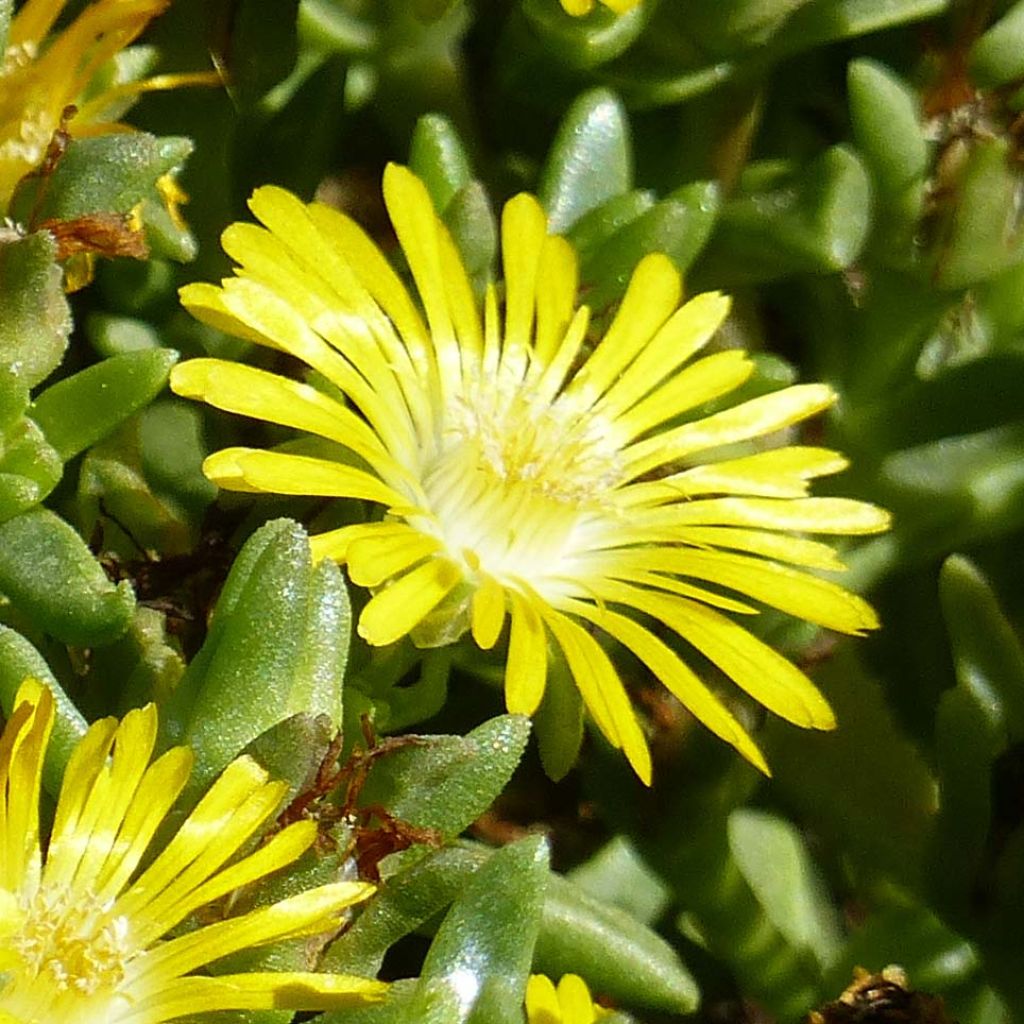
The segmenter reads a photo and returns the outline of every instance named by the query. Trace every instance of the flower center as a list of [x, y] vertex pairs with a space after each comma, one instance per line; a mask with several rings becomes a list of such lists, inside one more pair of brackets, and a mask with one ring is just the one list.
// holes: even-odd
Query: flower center
[[582, 520], [607, 511], [606, 493], [618, 482], [620, 471], [618, 452], [606, 423], [569, 403], [564, 397], [552, 403], [538, 401], [520, 386], [508, 392], [486, 388], [451, 411], [440, 451], [427, 470], [424, 483], [434, 513], [450, 552], [471, 552], [487, 572], [536, 580], [552, 572], [563, 555], [571, 552], [572, 532]]
[[87, 997], [101, 990], [114, 991], [123, 980], [125, 965], [131, 953], [126, 918], [110, 916], [110, 903], [102, 904], [80, 892], [75, 892], [73, 901], [66, 892], [54, 893], [41, 889], [29, 903], [22, 928], [12, 942], [25, 965], [26, 973], [51, 984], [60, 992], [75, 992]]

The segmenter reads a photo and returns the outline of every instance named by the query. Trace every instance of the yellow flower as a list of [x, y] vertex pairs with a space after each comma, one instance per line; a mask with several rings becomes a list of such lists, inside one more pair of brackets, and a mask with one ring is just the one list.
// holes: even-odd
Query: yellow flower
[[[582, 16], [591, 12], [595, 5], [595, 0], [560, 0], [563, 9], [572, 16]], [[641, 0], [599, 0], [603, 5], [611, 10], [617, 15], [621, 15], [638, 6]]]
[[526, 994], [526, 1008], [528, 1024], [593, 1024], [609, 1012], [594, 1003], [586, 983], [576, 974], [563, 975], [556, 989], [550, 978], [543, 975], [534, 975], [529, 978]]
[[829, 449], [788, 445], [736, 455], [737, 443], [778, 432], [830, 406], [836, 395], [824, 384], [793, 386], [687, 422], [685, 418], [747, 380], [753, 363], [733, 349], [693, 360], [728, 314], [728, 299], [717, 293], [699, 294], [681, 306], [681, 279], [668, 257], [651, 254], [637, 266], [617, 314], [604, 336], [587, 355], [589, 309], [576, 307], [577, 261], [569, 242], [547, 233], [545, 212], [531, 195], [515, 196], [503, 212], [504, 317], [495, 287], [487, 290], [482, 319], [456, 248], [419, 179], [399, 165], [385, 171], [384, 195], [427, 320], [372, 240], [346, 216], [271, 186], [256, 190], [249, 205], [266, 227], [235, 223], [223, 233], [224, 248], [240, 268], [219, 287], [199, 283], [182, 289], [182, 302], [199, 319], [302, 360], [338, 388], [352, 405], [311, 386], [224, 360], [196, 359], [177, 366], [171, 380], [175, 392], [227, 410], [307, 432], [347, 449], [335, 458], [233, 447], [210, 455], [203, 469], [221, 487], [243, 491], [361, 499], [384, 506], [385, 517], [314, 536], [314, 555], [346, 562], [351, 580], [374, 591], [357, 624], [370, 645], [387, 645], [410, 633], [421, 646], [449, 642], [468, 629], [483, 650], [495, 646], [509, 618], [506, 700], [509, 711], [533, 714], [544, 694], [550, 638], [558, 646], [597, 726], [646, 782], [652, 773], [647, 745], [619, 677], [593, 628], [630, 649], [700, 720], [767, 772], [762, 754], [731, 713], [665, 641], [623, 609], [658, 623], [707, 657], [765, 707], [802, 726], [832, 729], [835, 720], [824, 698], [798, 669], [727, 616], [754, 614], [748, 598], [842, 632], [858, 633], [878, 625], [870, 606], [835, 583], [805, 571], [842, 569], [831, 547], [793, 533], [866, 534], [886, 528], [885, 512], [852, 499], [806, 497], [810, 479], [843, 469], [846, 460]]
[[109, 117], [117, 115], [117, 108], [142, 92], [191, 84], [208, 84], [217, 78], [206, 73], [156, 76], [139, 82], [96, 85], [97, 72], [139, 35], [149, 22], [168, 7], [170, 0], [98, 0], [88, 5], [64, 30], [47, 39], [65, 5], [64, 0], [27, 0], [12, 21], [6, 52], [0, 55], [0, 210], [5, 210], [18, 181], [40, 164], [66, 107], [86, 99], [67, 127], [72, 135], [96, 134], [123, 129]]
[[38, 809], [42, 765], [55, 713], [50, 690], [31, 679], [20, 688], [12, 714], [0, 738], [0, 1019], [17, 1024], [154, 1024], [205, 1011], [273, 1008], [323, 1010], [379, 998], [387, 986], [371, 979], [301, 972], [204, 976], [192, 972], [238, 950], [295, 937], [317, 935], [337, 929], [346, 908], [370, 895], [372, 886], [354, 882], [328, 884], [274, 904], [162, 939], [197, 909], [294, 861], [315, 839], [315, 824], [303, 821], [284, 829], [256, 850], [225, 866], [274, 813], [287, 788], [285, 783], [268, 782], [266, 773], [247, 756], [233, 761], [155, 859], [138, 871], [146, 850], [189, 776], [192, 754], [185, 748], [174, 748], [150, 764], [158, 720], [153, 706], [94, 723], [74, 750], [67, 766], [45, 855], [41, 852]]

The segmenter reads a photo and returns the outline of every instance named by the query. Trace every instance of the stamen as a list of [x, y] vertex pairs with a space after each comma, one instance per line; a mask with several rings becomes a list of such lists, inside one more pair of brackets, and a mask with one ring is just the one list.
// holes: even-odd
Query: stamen
[[76, 891], [73, 903], [66, 891], [54, 893], [40, 890], [28, 904], [23, 928], [12, 941], [28, 972], [36, 977], [46, 974], [58, 990], [91, 995], [101, 990], [114, 991], [123, 980], [125, 966], [132, 952], [127, 919], [110, 915], [111, 902], [99, 903]]

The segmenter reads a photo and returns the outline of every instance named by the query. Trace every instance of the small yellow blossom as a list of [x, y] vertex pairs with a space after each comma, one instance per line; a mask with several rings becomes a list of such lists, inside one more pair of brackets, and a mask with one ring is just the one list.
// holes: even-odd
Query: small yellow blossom
[[831, 547], [802, 534], [868, 534], [887, 528], [885, 512], [851, 499], [808, 497], [809, 481], [845, 468], [845, 458], [829, 449], [789, 444], [739, 452], [735, 446], [777, 433], [828, 408], [837, 397], [826, 384], [795, 385], [707, 415], [699, 411], [747, 381], [754, 365], [744, 352], [730, 349], [695, 359], [728, 315], [729, 299], [718, 293], [699, 294], [681, 305], [681, 278], [666, 255], [649, 255], [638, 264], [615, 318], [591, 351], [588, 347], [589, 309], [577, 306], [577, 257], [567, 240], [548, 234], [545, 212], [529, 194], [512, 198], [503, 212], [504, 314], [495, 287], [488, 287], [481, 314], [457, 249], [419, 178], [394, 164], [384, 174], [385, 201], [419, 295], [419, 306], [369, 236], [343, 214], [271, 186], [256, 190], [249, 205], [264, 226], [233, 224], [222, 239], [239, 270], [219, 286], [193, 283], [182, 290], [182, 302], [200, 320], [299, 359], [333, 384], [346, 398], [259, 369], [211, 358], [177, 365], [170, 380], [176, 393], [326, 439], [323, 456], [235, 447], [212, 454], [203, 469], [221, 487], [242, 491], [357, 499], [383, 506], [384, 517], [313, 536], [314, 555], [346, 563], [351, 580], [374, 594], [359, 616], [358, 633], [372, 645], [387, 645], [407, 635], [424, 647], [450, 642], [468, 630], [481, 649], [494, 648], [509, 621], [505, 700], [510, 711], [533, 715], [544, 695], [550, 644], [563, 656], [594, 722], [646, 782], [652, 777], [648, 746], [617, 672], [595, 631], [628, 648], [693, 714], [765, 772], [765, 759], [738, 721], [676, 651], [682, 642], [701, 653], [764, 706], [800, 726], [829, 729], [836, 724], [827, 703], [805, 674], [733, 620], [757, 613], [751, 600], [853, 635], [878, 625], [867, 603], [818, 574], [844, 568]]
[[151, 20], [165, 10], [171, 0], [96, 0], [86, 6], [68, 26], [50, 37], [51, 32], [65, 5], [64, 0], [26, 0], [12, 20], [6, 51], [0, 55], [0, 211], [5, 210], [19, 180], [40, 164], [68, 105], [81, 104], [67, 126], [72, 136], [123, 130], [123, 126], [111, 120], [111, 112], [142, 92], [191, 84], [208, 84], [217, 78], [206, 73], [157, 76], [137, 82], [105, 84], [97, 89], [93, 84], [99, 71], [118, 53], [133, 42]]
[[[595, 0], [560, 0], [563, 9], [572, 16], [582, 16], [591, 12], [595, 5]], [[603, 5], [611, 10], [617, 15], [621, 15], [638, 6], [641, 0], [599, 0]]]
[[375, 980], [309, 972], [202, 975], [193, 972], [236, 951], [287, 939], [336, 931], [347, 908], [370, 895], [373, 886], [356, 882], [330, 883], [257, 910], [190, 930], [176, 930], [196, 910], [295, 861], [313, 842], [316, 828], [310, 821], [290, 825], [254, 851], [229, 863], [271, 817], [285, 794], [287, 784], [269, 781], [263, 769], [246, 756], [236, 760], [225, 771], [162, 850], [143, 868], [143, 856], [190, 775], [191, 752], [177, 747], [151, 762], [158, 720], [153, 706], [94, 723], [71, 754], [48, 843], [40, 842], [39, 803], [42, 767], [55, 714], [50, 689], [28, 679], [21, 687], [0, 741], [0, 1023], [17, 1024], [156, 1024], [205, 1011], [275, 1008], [298, 1010], [328, 1009], [381, 998], [387, 986]]
[[532, 975], [528, 982], [526, 994], [526, 1008], [528, 1024], [593, 1024], [609, 1012], [594, 1003], [586, 983], [578, 975], [568, 974], [562, 977], [557, 987], [545, 975]]

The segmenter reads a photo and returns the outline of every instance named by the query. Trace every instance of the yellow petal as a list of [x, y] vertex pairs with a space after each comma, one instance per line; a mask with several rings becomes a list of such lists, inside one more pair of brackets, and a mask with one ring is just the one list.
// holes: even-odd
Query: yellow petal
[[836, 397], [831, 388], [824, 384], [793, 385], [780, 391], [755, 398], [729, 409], [638, 442], [624, 452], [630, 477], [634, 478], [660, 466], [699, 451], [769, 434], [814, 415], [832, 404]]
[[355, 498], [377, 502], [390, 507], [406, 503], [403, 496], [367, 472], [331, 460], [248, 448], [230, 448], [216, 452], [203, 462], [203, 471], [211, 481], [226, 489], [264, 493]]
[[471, 626], [473, 639], [482, 650], [489, 650], [497, 641], [503, 628], [505, 613], [505, 590], [493, 577], [485, 576], [474, 593], [471, 609]]
[[528, 1020], [528, 1024], [563, 1024], [560, 1004], [553, 982], [545, 975], [531, 975], [527, 983], [525, 1003]]
[[631, 485], [621, 490], [620, 507], [634, 507], [640, 504], [650, 505], [705, 494], [740, 494], [763, 497], [800, 498], [808, 494], [808, 482], [816, 477], [841, 472], [849, 463], [840, 453], [828, 449], [805, 446], [790, 446], [761, 452], [748, 456], [701, 465], [655, 481]]
[[828, 571], [843, 571], [846, 567], [831, 547], [824, 543], [790, 535], [728, 527], [697, 526], [681, 529], [677, 534], [678, 542], [701, 548], [718, 547], [748, 552], [775, 560]]
[[547, 236], [542, 247], [536, 285], [536, 328], [534, 344], [535, 363], [527, 378], [528, 382], [534, 375], [534, 371], [543, 368], [555, 353], [575, 313], [578, 284], [577, 256], [574, 249], [565, 239], [558, 236]]
[[662, 254], [651, 254], [643, 258], [634, 271], [624, 297], [611, 326], [591, 356], [574, 377], [567, 391], [590, 404], [594, 403], [643, 349], [676, 309], [681, 295], [681, 280], [671, 260]]
[[845, 498], [768, 499], [728, 497], [696, 500], [666, 507], [640, 511], [635, 514], [637, 524], [645, 528], [672, 528], [697, 526], [750, 527], [757, 529], [852, 535], [871, 534], [889, 529], [890, 517], [886, 511], [867, 503]]
[[620, 584], [615, 600], [658, 619], [695, 647], [762, 705], [789, 721], [807, 728], [830, 729], [835, 728], [835, 719], [827, 702], [810, 680], [795, 666], [742, 627], [709, 608], [680, 597], [659, 594]]
[[161, 987], [148, 998], [132, 1005], [133, 1015], [140, 1020], [169, 1020], [194, 1014], [225, 1010], [325, 1010], [349, 1008], [382, 1000], [389, 989], [385, 982], [345, 975], [292, 972], [249, 972], [242, 974], [208, 977], [197, 975], [179, 978]]
[[693, 671], [662, 641], [638, 623], [608, 608], [598, 608], [581, 601], [565, 601], [565, 609], [593, 623], [633, 652], [686, 708], [713, 733], [732, 745], [749, 761], [768, 776], [770, 772], [763, 755], [744, 728]]
[[502, 213], [501, 232], [505, 287], [505, 330], [499, 371], [501, 378], [519, 382], [523, 377], [531, 347], [531, 335], [534, 316], [538, 268], [547, 237], [547, 221], [545, 213], [533, 196], [521, 193], [507, 202]]
[[510, 713], [532, 715], [540, 704], [545, 689], [547, 669], [547, 637], [543, 622], [531, 596], [524, 596], [509, 588], [508, 592], [511, 603], [511, 626], [505, 686], [506, 707]]
[[624, 440], [630, 440], [670, 420], [676, 419], [689, 410], [729, 393], [746, 381], [753, 371], [754, 365], [746, 354], [738, 350], [729, 350], [708, 356], [687, 367], [620, 416], [616, 425], [622, 432]]
[[403, 534], [382, 536], [371, 533], [364, 537], [353, 541], [347, 551], [348, 572], [351, 580], [361, 586], [375, 587], [392, 577], [405, 571], [442, 548], [442, 543], [436, 538], [408, 529]]
[[565, 655], [567, 664], [587, 707], [599, 728], [613, 746], [622, 749], [638, 777], [647, 785], [651, 784], [652, 767], [648, 747], [624, 688], [609, 658], [593, 637], [572, 620], [552, 609], [545, 609], [544, 619]]
[[673, 553], [669, 571], [724, 586], [754, 598], [790, 614], [830, 629], [858, 635], [878, 627], [878, 620], [872, 608], [864, 600], [830, 581], [758, 558], [724, 552], [683, 550]]
[[448, 559], [433, 558], [390, 584], [373, 596], [364, 609], [358, 623], [358, 633], [372, 646], [385, 646], [406, 635], [463, 580], [462, 571]]
[[635, 360], [611, 386], [599, 405], [600, 412], [611, 419], [633, 406], [705, 345], [719, 328], [729, 312], [730, 300], [719, 292], [709, 292], [696, 295], [675, 312], [641, 351]]
[[191, 359], [173, 368], [170, 382], [172, 390], [184, 397], [203, 400], [219, 409], [308, 432], [345, 446], [365, 460], [381, 475], [409, 485], [414, 480], [409, 471], [392, 457], [366, 422], [340, 403], [311, 387], [253, 367], [221, 360]]

